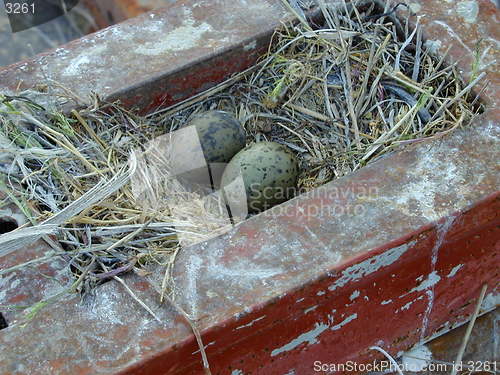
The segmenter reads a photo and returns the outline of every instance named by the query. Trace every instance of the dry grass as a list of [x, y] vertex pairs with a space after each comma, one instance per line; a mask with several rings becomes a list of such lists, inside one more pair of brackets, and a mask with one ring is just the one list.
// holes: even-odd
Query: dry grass
[[[354, 171], [384, 155], [426, 138], [443, 136], [456, 129], [467, 125], [480, 108], [470, 91], [484, 76], [480, 75], [463, 84], [455, 67], [444, 65], [444, 58], [435, 58], [425, 50], [420, 29], [410, 30], [409, 21], [413, 14], [400, 21], [394, 19], [391, 9], [379, 10], [370, 1], [355, 8], [342, 2], [334, 11], [319, 1], [325, 21], [318, 24], [302, 22], [296, 25], [285, 25], [275, 33], [268, 55], [255, 67], [210, 90], [173, 107], [142, 117], [111, 103], [102, 103], [95, 97], [91, 106], [67, 115], [31, 102], [29, 92], [16, 97], [0, 96], [0, 190], [8, 196], [0, 205], [13, 200], [28, 217], [32, 225], [54, 224], [54, 216], [58, 217], [55, 228], [44, 226], [35, 236], [45, 238], [54, 249], [53, 255], [66, 259], [77, 279], [87, 288], [152, 262], [166, 267], [164, 289], [168, 289], [173, 259], [180, 246], [199, 242], [230, 227], [226, 220], [221, 220], [214, 202], [185, 191], [160, 172], [153, 174], [141, 158], [146, 144], [152, 139], [176, 129], [190, 120], [195, 114], [211, 109], [229, 111], [240, 120], [247, 132], [249, 142], [272, 140], [288, 146], [298, 155], [301, 168], [299, 189], [306, 191]], [[127, 181], [138, 174], [149, 188], [146, 196], [138, 195]], [[59, 243], [51, 241], [47, 233], [57, 232]], [[16, 242], [0, 235], [0, 244]]]

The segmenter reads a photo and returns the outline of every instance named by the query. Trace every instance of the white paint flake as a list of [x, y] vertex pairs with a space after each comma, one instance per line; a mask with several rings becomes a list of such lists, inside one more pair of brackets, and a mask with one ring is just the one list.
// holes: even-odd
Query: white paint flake
[[423, 291], [433, 286], [438, 283], [441, 279], [441, 278], [437, 273], [437, 271], [433, 271], [433, 272], [429, 274], [427, 278], [417, 286], [412, 289], [408, 292], [400, 297], [401, 298], [405, 296], [414, 292], [418, 292]]
[[332, 327], [331, 330], [337, 330], [341, 328], [345, 325], [354, 320], [357, 318], [357, 314], [356, 313], [351, 315], [345, 319], [340, 323]]
[[449, 273], [447, 276], [447, 278], [449, 278], [454, 277], [459, 270], [463, 267], [463, 264], [458, 264], [460, 265], [455, 266]]
[[391, 303], [394, 301], [391, 299], [387, 300], [385, 300], [381, 302], [381, 305], [386, 305]]
[[351, 297], [349, 297], [351, 301], [352, 301], [358, 297], [360, 296], [360, 294], [359, 290], [355, 290], [350, 296]]
[[279, 348], [275, 349], [271, 352], [271, 356], [273, 357], [281, 353], [292, 350], [304, 343], [307, 343], [307, 345], [310, 345], [318, 343], [318, 336], [329, 328], [329, 324], [320, 323], [316, 323], [315, 328], [310, 331], [304, 333], [299, 336], [283, 346]]
[[401, 309], [396, 310], [396, 313], [398, 313], [404, 310], [408, 310], [411, 306], [412, 304], [418, 300], [422, 300], [423, 299], [423, 295], [422, 295], [417, 298], [407, 303], [400, 308]]
[[304, 310], [304, 314], [306, 314], [314, 310], [319, 306], [317, 305], [313, 305], [315, 306], [312, 306]]
[[365, 260], [359, 263], [349, 267], [342, 271], [342, 276], [327, 288], [332, 291], [340, 287], [344, 286], [350, 282], [359, 280], [359, 279], [377, 271], [382, 268], [391, 264], [398, 260], [401, 256], [403, 254], [415, 244], [415, 241], [396, 247], [376, 256]]
[[259, 317], [244, 325], [239, 326], [234, 329], [237, 330], [248, 327], [252, 326], [254, 323], [263, 319], [267, 316], [265, 315], [260, 317]]

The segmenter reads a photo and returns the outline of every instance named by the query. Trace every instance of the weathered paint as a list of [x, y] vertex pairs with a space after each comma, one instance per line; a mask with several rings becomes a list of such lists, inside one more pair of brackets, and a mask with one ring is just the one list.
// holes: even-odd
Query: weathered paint
[[[419, 285], [413, 288], [408, 292], [401, 296], [399, 297], [401, 298], [406, 296], [407, 295], [415, 292], [424, 291], [429, 288], [433, 287], [435, 285], [439, 282], [441, 278], [437, 273], [435, 270], [428, 275], [426, 279], [419, 284]], [[419, 278], [416, 279], [419, 280]]]
[[[18, 90], [32, 89], [41, 81], [51, 79], [59, 84], [50, 88], [54, 95], [45, 105], [61, 103], [55, 98], [67, 88], [82, 102], [90, 102], [90, 94], [95, 91], [102, 98], [110, 100], [120, 99], [124, 105], [137, 108], [146, 112], [175, 103], [211, 86], [248, 67], [265, 51], [273, 31], [287, 14], [280, 3], [270, 0], [255, 0], [250, 7], [244, 0], [225, 0], [214, 2], [173, 2], [169, 7], [158, 9], [104, 29], [27, 61], [18, 63], [0, 70], [0, 90], [13, 94]], [[205, 59], [219, 59], [218, 63], [204, 66]], [[68, 109], [75, 103], [65, 103]]]
[[308, 314], [310, 312], [315, 310], [318, 306], [319, 305], [315, 305], [313, 306], [312, 306], [308, 308], [307, 307], [304, 311], [304, 314]]
[[[489, 110], [477, 120], [477, 128], [458, 131], [451, 137], [411, 147], [368, 166], [353, 175], [336, 181], [244, 222], [223, 236], [184, 250], [179, 254], [174, 272], [177, 287], [175, 300], [192, 315], [202, 335], [212, 369], [224, 374], [236, 373], [309, 374], [315, 359], [340, 361], [355, 358], [360, 362], [373, 360], [378, 354], [365, 349], [376, 344], [395, 354], [410, 348], [422, 338], [427, 339], [465, 322], [473, 310], [481, 285], [490, 285], [482, 308], [491, 309], [498, 305], [499, 192], [498, 159], [499, 140], [498, 111], [494, 105], [499, 93], [486, 91]], [[157, 304], [162, 273], [158, 271], [150, 275], [147, 282], [133, 273], [124, 277], [127, 283], [164, 323], [159, 323], [137, 306], [120, 284], [109, 282], [99, 287], [94, 296], [82, 304], [76, 296], [47, 307], [23, 328], [17, 322], [23, 317], [11, 315], [9, 328], [0, 331], [3, 372], [67, 374], [81, 373], [190, 374], [202, 372], [199, 352], [190, 328], [171, 308]], [[464, 55], [473, 49], [474, 43], [460, 27], [452, 31], [459, 37], [446, 40], [432, 26], [446, 18], [436, 16], [434, 12], [452, 9], [430, 2], [419, 2], [426, 17], [428, 34], [445, 48], [450, 44]], [[3, 280], [7, 298], [23, 298], [28, 304], [40, 299], [39, 295], [24, 297], [19, 293], [30, 290], [56, 292], [61, 286], [43, 285], [34, 289], [28, 272], [19, 272], [16, 277]], [[183, 95], [204, 80], [188, 75], [216, 68], [221, 56], [209, 55], [211, 60], [187, 67], [183, 74], [157, 81], [155, 85], [190, 77], [183, 85]], [[47, 249], [41, 244], [35, 255], [25, 248], [0, 262], [15, 264], [44, 253]], [[362, 207], [364, 215], [353, 216], [346, 209], [334, 216], [329, 211], [315, 212], [313, 207], [344, 208], [354, 205]], [[397, 320], [391, 321], [391, 330], [379, 329], [372, 321], [387, 321], [399, 307]], [[41, 264], [43, 270], [52, 272], [64, 268], [61, 264]], [[496, 89], [487, 54], [483, 65]], [[481, 8], [478, 19], [485, 18], [487, 2], [478, 2]], [[247, 42], [257, 40], [257, 51], [264, 45], [254, 32]], [[374, 187], [369, 194], [356, 194], [360, 187]], [[140, 106], [153, 97], [156, 105], [166, 98], [151, 95]], [[235, 54], [241, 55], [245, 41], [235, 47]], [[446, 276], [460, 264], [460, 271], [450, 278]], [[22, 63], [20, 71], [28, 71], [31, 65]], [[20, 289], [18, 279], [26, 280], [25, 289]], [[350, 298], [358, 290], [363, 298]], [[306, 315], [303, 309], [318, 306]], [[127, 95], [142, 91], [129, 90]], [[250, 328], [236, 328], [250, 324]]]
[[255, 322], [256, 322], [265, 318], [266, 317], [265, 315], [260, 317], [259, 317], [246, 324], [236, 327], [236, 330], [253, 326]]
[[352, 301], [358, 297], [359, 297], [360, 293], [359, 290], [355, 290], [351, 295], [351, 296], [348, 298]]
[[[257, 369], [270, 373], [284, 373], [293, 367], [297, 374], [306, 373], [311, 365], [302, 358], [344, 358], [356, 354], [360, 360], [372, 358], [373, 354], [364, 353], [361, 349], [381, 339], [395, 353], [412, 345], [424, 331], [429, 335], [441, 326], [448, 327], [458, 321], [462, 323], [473, 306], [478, 287], [485, 281], [497, 285], [494, 255], [480, 249], [492, 249], [499, 235], [495, 229], [499, 198], [491, 197], [487, 202], [468, 206], [459, 215], [451, 209], [446, 217], [438, 223], [426, 222], [425, 215], [416, 223], [404, 219], [405, 211], [387, 213], [374, 208], [383, 202], [370, 199], [363, 204], [368, 213], [380, 212], [380, 217], [372, 215], [371, 220], [379, 223], [379, 231], [372, 238], [354, 236], [348, 243], [338, 225], [347, 221], [364, 221], [364, 217], [330, 217], [314, 226], [315, 217], [267, 215], [256, 216], [220, 237], [180, 252], [174, 272], [178, 292], [175, 300], [190, 313], [194, 310], [190, 304], [196, 299], [197, 324], [202, 331], [209, 360], [215, 368], [233, 366], [247, 374]], [[144, 289], [144, 280], [131, 274], [124, 279], [165, 323], [160, 325], [142, 309], [138, 309], [120, 285], [112, 282], [102, 285], [91, 300], [82, 305], [77, 298], [52, 306], [21, 330], [15, 324], [0, 333], [0, 339], [30, 353], [37, 353], [31, 346], [43, 339], [50, 340], [47, 351], [64, 344], [70, 357], [82, 363], [94, 374], [104, 373], [108, 367], [132, 371], [136, 363], [129, 358], [142, 358], [141, 365], [153, 373], [195, 373], [200, 369], [198, 348], [190, 336], [190, 329], [170, 308], [157, 305], [157, 289], [161, 283], [161, 273], [153, 273], [150, 278], [151, 288]], [[487, 144], [496, 141], [479, 128], [436, 143], [432, 146], [443, 151], [459, 148], [448, 160], [473, 173], [477, 157], [488, 166], [497, 161]], [[397, 187], [393, 180], [385, 187], [388, 168], [408, 169], [418, 165], [419, 155], [428, 152], [428, 145], [422, 145], [400, 154], [398, 168], [387, 159], [359, 171], [356, 179], [380, 184], [378, 189], [389, 195], [388, 189], [394, 189], [394, 195], [412, 176], [399, 175]], [[468, 189], [464, 200], [470, 202], [496, 186], [498, 177], [487, 169], [476, 189]], [[394, 313], [398, 309], [398, 322], [389, 333], [368, 329], [375, 318], [386, 319]], [[330, 200], [329, 190], [349, 188], [351, 179], [343, 179], [322, 188], [322, 194], [310, 194], [315, 200]], [[32, 368], [34, 373], [48, 371], [64, 373], [74, 361], [61, 363], [57, 372], [53, 363], [41, 360]], [[69, 342], [68, 331], [79, 327], [92, 327], [74, 347]], [[17, 367], [19, 353], [12, 357], [8, 351], [4, 351], [4, 365]], [[300, 232], [304, 221], [324, 245], [316, 247], [308, 231]], [[286, 236], [275, 235], [284, 221], [295, 229]], [[426, 293], [435, 287], [435, 302], [430, 306]], [[290, 202], [294, 208], [307, 202], [308, 196]], [[111, 362], [88, 361], [101, 356], [104, 351]], [[464, 265], [452, 279], [446, 277], [457, 265]], [[117, 332], [111, 341], [99, 338], [109, 336], [110, 332]], [[478, 228], [484, 228], [488, 234], [477, 236]], [[480, 266], [484, 273], [479, 276], [472, 271]], [[127, 325], [132, 316], [137, 323], [132, 328]], [[56, 316], [67, 316], [66, 322], [58, 322]], [[465, 292], [460, 286], [463, 281], [470, 286]], [[340, 340], [345, 341], [345, 347], [333, 345]], [[304, 310], [313, 306], [314, 310], [304, 315]], [[422, 320], [427, 310], [427, 328]], [[253, 348], [254, 358], [248, 353], [247, 347]], [[478, 142], [472, 147], [466, 146], [467, 142]], [[68, 326], [67, 319], [78, 319]], [[465, 149], [475, 150], [465, 156]], [[330, 241], [333, 233], [339, 240]], [[300, 222], [293, 227], [292, 218]], [[449, 314], [455, 308], [459, 315]], [[142, 282], [140, 290], [133, 286]], [[76, 351], [83, 344], [84, 352]], [[183, 345], [172, 347], [175, 341]], [[185, 358], [180, 363], [173, 358]], [[459, 307], [470, 301], [467, 308]], [[45, 336], [49, 328], [52, 336]], [[361, 352], [352, 352], [356, 346]]]
[[449, 278], [451, 278], [455, 276], [460, 269], [465, 265], [462, 264], [460, 264], [454, 267], [453, 268], [446, 277]]
[[398, 313], [404, 310], [408, 310], [414, 302], [415, 302], [424, 298], [423, 296], [419, 296], [419, 297], [407, 303], [400, 308], [396, 310], [395, 309], [395, 313]]
[[381, 268], [390, 265], [400, 258], [405, 252], [415, 244], [415, 242], [402, 245], [366, 260], [350, 267], [343, 271], [341, 277], [327, 288], [332, 291], [349, 283], [357, 280], [377, 271]]
[[310, 345], [318, 343], [318, 336], [329, 328], [329, 324], [321, 323], [316, 323], [313, 329], [300, 335], [288, 343], [281, 347], [273, 350], [271, 353], [271, 357], [275, 356], [282, 353], [293, 350], [294, 349], [305, 343], [308, 345]]
[[331, 327], [331, 330], [338, 330], [340, 329], [347, 324], [354, 320], [359, 316], [357, 315], [359, 314], [355, 313], [346, 318], [341, 322]]

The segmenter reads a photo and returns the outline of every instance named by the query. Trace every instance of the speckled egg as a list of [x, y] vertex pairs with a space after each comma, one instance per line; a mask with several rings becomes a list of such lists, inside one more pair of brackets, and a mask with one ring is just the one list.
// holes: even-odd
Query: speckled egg
[[197, 190], [201, 187], [210, 189], [219, 187], [223, 171], [226, 165], [236, 153], [245, 147], [246, 139], [245, 131], [239, 122], [228, 113], [220, 111], [208, 111], [197, 116], [179, 129], [166, 135], [166, 146], [163, 147], [166, 160], [168, 161], [170, 171], [188, 190]]
[[208, 163], [228, 163], [236, 153], [245, 147], [246, 141], [245, 131], [239, 121], [228, 113], [221, 111], [208, 111], [197, 116], [185, 126], [193, 126], [196, 128], [200, 142], [205, 158]]
[[[238, 152], [229, 163], [223, 173], [221, 184], [226, 192], [226, 198], [230, 207], [237, 206], [246, 203], [248, 212], [260, 212], [293, 197], [298, 175], [298, 163], [296, 158], [289, 148], [274, 142], [258, 142]], [[229, 194], [230, 188], [238, 180], [242, 181], [244, 186], [244, 192], [240, 190], [239, 194]], [[243, 201], [246, 194], [246, 202]]]

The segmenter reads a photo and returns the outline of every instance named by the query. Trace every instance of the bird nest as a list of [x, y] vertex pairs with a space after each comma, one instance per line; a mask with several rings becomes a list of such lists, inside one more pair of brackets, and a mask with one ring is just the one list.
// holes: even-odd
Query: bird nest
[[[302, 9], [285, 3], [300, 22], [285, 24], [275, 32], [267, 54], [252, 68], [211, 89], [172, 107], [143, 116], [120, 107], [118, 103], [105, 103], [94, 95], [91, 105], [65, 114], [51, 106], [38, 104], [29, 91], [15, 96], [0, 95], [0, 191], [4, 196], [0, 206], [14, 202], [29, 220], [28, 225], [0, 236], [0, 257], [41, 237], [54, 249], [51, 253], [30, 261], [30, 266], [57, 257], [65, 259], [76, 280], [67, 291], [85, 290], [129, 271], [144, 272], [144, 266], [154, 263], [165, 268], [165, 276], [162, 288], [167, 296], [171, 286], [170, 275], [175, 256], [181, 247], [205, 240], [232, 226], [212, 208], [207, 208], [207, 200], [174, 184], [159, 183], [146, 174], [142, 177], [153, 192], [154, 202], [137, 202], [130, 179], [141, 169], [141, 151], [150, 140], [177, 129], [198, 114], [208, 110], [222, 110], [231, 113], [241, 122], [247, 133], [247, 144], [267, 140], [285, 144], [297, 155], [300, 165], [297, 195], [357, 170], [379, 158], [425, 139], [443, 137], [457, 129], [468, 125], [481, 110], [481, 104], [471, 91], [485, 76], [474, 72], [469, 82], [463, 82], [455, 66], [445, 64], [445, 56], [435, 57], [423, 41], [418, 15], [401, 8], [406, 17], [395, 18], [395, 8], [376, 6], [377, 1], [368, 1], [355, 6], [342, 2], [334, 9], [320, 4], [320, 16], [307, 21]], [[24, 265], [19, 265], [12, 269], [0, 270], [1, 275]], [[162, 205], [162, 197], [170, 200]]]

